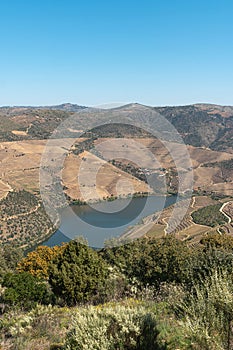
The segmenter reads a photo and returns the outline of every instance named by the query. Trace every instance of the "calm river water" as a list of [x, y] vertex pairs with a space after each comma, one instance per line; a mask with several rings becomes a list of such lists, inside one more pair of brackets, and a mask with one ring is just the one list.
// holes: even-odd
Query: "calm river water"
[[60, 211], [61, 224], [58, 230], [46, 241], [42, 244], [49, 246], [59, 245], [63, 242], [67, 242], [78, 236], [84, 236], [88, 241], [90, 246], [98, 248], [103, 247], [105, 240], [122, 234], [131, 226], [139, 223], [141, 219], [175, 203], [177, 199], [177, 196], [148, 196], [150, 197], [125, 199], [118, 199], [112, 202], [103, 202], [92, 205], [78, 206], [73, 206], [65, 208]]

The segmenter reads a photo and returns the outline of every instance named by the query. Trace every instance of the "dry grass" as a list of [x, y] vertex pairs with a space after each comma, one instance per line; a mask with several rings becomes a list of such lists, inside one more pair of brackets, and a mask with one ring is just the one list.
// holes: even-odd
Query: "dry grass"
[[114, 195], [114, 196], [119, 195], [123, 196], [140, 191], [148, 191], [149, 189], [145, 183], [130, 175], [122, 171], [105, 161], [86, 151], [78, 156], [71, 154], [66, 158], [62, 176], [64, 185], [68, 189], [64, 191], [72, 198], [76, 199], [78, 198], [82, 200], [95, 200]]
[[0, 200], [6, 197], [9, 191], [11, 191], [11, 186], [10, 186], [6, 183], [4, 183], [1, 179], [0, 181]]
[[11, 132], [16, 135], [23, 136], [27, 136], [27, 132], [23, 131], [16, 130], [12, 130]]
[[[104, 155], [112, 159], [125, 159], [125, 163], [127, 162], [127, 158], [132, 160], [141, 167], [157, 170], [162, 167], [167, 169], [174, 168], [175, 164], [169, 152], [171, 148], [178, 158], [178, 166], [179, 170], [185, 170], [185, 167], [191, 165], [185, 160], [182, 148], [178, 144], [166, 142], [162, 143], [159, 140], [135, 138], [134, 140], [130, 139], [116, 139], [113, 143], [109, 142], [109, 139], [97, 139], [96, 144], [100, 148], [104, 149]], [[202, 165], [212, 162], [219, 162], [232, 159], [232, 153], [213, 151], [207, 148], [195, 147], [188, 145], [187, 148], [190, 155], [191, 164], [193, 168], [194, 180], [194, 189], [199, 187], [203, 190], [211, 191], [211, 190], [228, 195], [233, 195], [233, 188], [231, 179], [227, 184], [222, 177], [221, 169], [216, 167], [216, 168], [203, 167]], [[148, 152], [145, 152], [145, 148], [147, 148]], [[107, 147], [105, 146], [105, 142], [107, 142]], [[102, 142], [104, 146], [100, 146]]]
[[146, 236], [148, 237], [157, 238], [161, 238], [165, 236], [165, 232], [164, 231], [166, 227], [166, 225], [154, 224], [152, 228], [147, 232]]
[[204, 207], [210, 205], [216, 204], [216, 201], [207, 196], [195, 196], [194, 198], [193, 196], [193, 201], [192, 206], [193, 210], [196, 210], [202, 207]]
[[[9, 188], [19, 189], [23, 188], [33, 191], [38, 190], [39, 186], [39, 170], [41, 158], [47, 140], [25, 140], [27, 141], [6, 142], [0, 143], [0, 198], [5, 196]], [[157, 170], [161, 167], [168, 168], [174, 167], [174, 163], [166, 147], [159, 140], [145, 139], [132, 140], [122, 139], [112, 142], [111, 139], [97, 139], [96, 146], [103, 149], [106, 157], [118, 159], [132, 160], [141, 167]], [[202, 148], [188, 147], [194, 171], [195, 188], [199, 187], [204, 190], [213, 191], [229, 195], [233, 195], [233, 186], [232, 181], [225, 183], [221, 176], [221, 172], [219, 168], [205, 168], [200, 165], [213, 161], [218, 162], [224, 160], [231, 159], [233, 155], [223, 152], [217, 152]], [[97, 190], [98, 197], [108, 196], [110, 193], [116, 194], [116, 184], [120, 178], [128, 181], [121, 182], [121, 188], [120, 193], [125, 194], [133, 191], [127, 190], [129, 179], [135, 188], [135, 192], [145, 190], [145, 185], [121, 171], [109, 165], [104, 165], [102, 160], [92, 155], [88, 154], [91, 164], [95, 169], [101, 165], [100, 171], [97, 179]], [[82, 160], [71, 156], [65, 161], [64, 182], [68, 188], [67, 193], [74, 199], [80, 198], [80, 189], [78, 189], [76, 184], [77, 174], [77, 168]], [[171, 144], [172, 148], [174, 149], [181, 160], [180, 168], [185, 165], [182, 162], [182, 150], [175, 144]], [[88, 195], [89, 198], [93, 192], [93, 187]], [[87, 181], [91, 175], [87, 173]], [[107, 147], [103, 144], [107, 141]], [[148, 150], [144, 151], [147, 146]]]
[[[39, 190], [39, 170], [41, 161], [41, 157], [44, 151], [47, 140], [30, 140], [26, 141], [6, 142], [0, 143], [0, 196], [3, 197], [6, 191], [12, 189], [18, 190], [25, 189], [33, 192]], [[51, 147], [51, 152], [61, 153], [62, 149], [57, 146], [55, 150], [53, 147], [53, 143], [48, 147]]]

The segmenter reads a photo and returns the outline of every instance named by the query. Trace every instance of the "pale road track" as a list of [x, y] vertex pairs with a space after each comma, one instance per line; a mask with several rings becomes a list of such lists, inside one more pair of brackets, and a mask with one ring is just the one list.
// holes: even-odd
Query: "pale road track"
[[195, 208], [194, 207], [196, 200], [195, 196], [193, 196], [192, 201], [191, 208]]
[[9, 191], [13, 191], [13, 188], [8, 184], [10, 183], [4, 182], [4, 181], [0, 179], [0, 181], [3, 185], [8, 187], [9, 189]]
[[169, 220], [169, 217], [164, 217], [162, 220], [166, 226], [164, 229], [164, 234], [166, 237], [167, 233], [169, 226], [169, 222], [168, 224]]
[[0, 200], [1, 200], [7, 197], [8, 193], [13, 191], [13, 189], [8, 182], [4, 182], [4, 181], [0, 179], [0, 181], [4, 186], [8, 187], [8, 192], [7, 190], [3, 192], [5, 192], [5, 193], [1, 198], [0, 196]]
[[30, 123], [26, 130], [26, 134], [28, 134], [29, 130], [32, 126], [32, 123]]
[[17, 215], [10, 216], [6, 218], [1, 219], [4, 221], [7, 221], [11, 219], [17, 219], [17, 218], [29, 215], [35, 212], [39, 209], [41, 205], [39, 203], [38, 205], [29, 211], [25, 213], [21, 213]]
[[[122, 235], [122, 237], [138, 238], [142, 236], [145, 231], [149, 231], [147, 230], [154, 226], [153, 225], [153, 224], [149, 219], [146, 223], [139, 225], [138, 226], [138, 227], [131, 229], [129, 231]], [[220, 209], [220, 212], [228, 219], [228, 223], [231, 223], [232, 220], [231, 217], [226, 214], [223, 210], [226, 205], [230, 203], [231, 202], [225, 202]], [[164, 230], [165, 236], [167, 235], [168, 223], [169, 218], [167, 217], [166, 217], [162, 219], [162, 220], [166, 226]], [[192, 208], [194, 208], [195, 202], [195, 197], [193, 197], [193, 201], [191, 205]], [[200, 226], [207, 227], [204, 225], [199, 225], [201, 224], [197, 225]], [[193, 221], [193, 225], [190, 226], [196, 225]], [[220, 234], [222, 233], [218, 231]]]
[[223, 211], [224, 207], [230, 203], [230, 201], [225, 203], [224, 203], [220, 209], [220, 212], [228, 219], [228, 223], [231, 223], [232, 220], [230, 216], [229, 216]]

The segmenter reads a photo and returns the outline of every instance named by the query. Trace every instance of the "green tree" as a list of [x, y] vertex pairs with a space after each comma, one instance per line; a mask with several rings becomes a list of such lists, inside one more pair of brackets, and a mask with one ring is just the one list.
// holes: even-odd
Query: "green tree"
[[23, 253], [22, 249], [18, 248], [11, 244], [6, 244], [8, 245], [0, 245], [0, 274], [1, 278], [5, 273], [9, 272], [13, 272], [16, 268], [18, 262], [22, 259], [23, 255]]
[[220, 234], [217, 232], [213, 232], [215, 233], [210, 233], [206, 235], [202, 238], [200, 242], [204, 247], [204, 249], [210, 249], [208, 248], [217, 249], [225, 250], [231, 252], [233, 251], [233, 237], [225, 234]]
[[148, 284], [158, 286], [162, 282], [182, 282], [187, 277], [188, 269], [188, 262], [193, 253], [186, 243], [177, 239], [171, 235], [163, 239], [140, 239], [125, 245], [117, 247], [104, 249], [101, 253], [106, 261], [112, 265], [116, 265], [124, 273], [131, 278], [135, 277], [144, 284]]
[[107, 266], [106, 264], [96, 251], [91, 248], [76, 241], [72, 241], [65, 246], [63, 251], [54, 259], [49, 268], [49, 281], [56, 296], [61, 298], [69, 305], [74, 305], [81, 302], [86, 302], [98, 292], [98, 288], [102, 286], [107, 276]]
[[33, 306], [37, 303], [47, 304], [52, 301], [52, 294], [48, 287], [48, 285], [41, 281], [37, 278], [26, 272], [21, 273], [9, 273], [5, 275], [2, 284], [2, 286], [6, 288], [3, 294], [2, 299], [3, 302], [12, 305], [17, 305], [27, 309]]

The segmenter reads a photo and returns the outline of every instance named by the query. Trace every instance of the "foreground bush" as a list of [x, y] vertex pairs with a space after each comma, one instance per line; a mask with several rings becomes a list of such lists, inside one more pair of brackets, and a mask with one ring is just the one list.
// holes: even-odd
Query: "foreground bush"
[[118, 247], [103, 249], [101, 253], [104, 259], [113, 266], [117, 266], [124, 274], [130, 278], [135, 278], [144, 285], [152, 285], [157, 287], [164, 282], [174, 282], [179, 283], [185, 280], [189, 271], [188, 263], [193, 254], [192, 250], [187, 246], [186, 242], [183, 242], [177, 239], [172, 235], [162, 239], [139, 239], [129, 243]]
[[58, 247], [60, 246], [56, 246], [52, 248], [45, 246], [39, 246], [33, 251], [28, 253], [26, 257], [21, 260], [18, 264], [17, 269], [20, 272], [28, 272], [34, 276], [45, 279], [49, 278], [48, 277], [48, 271], [50, 262], [64, 249], [64, 246]]
[[49, 281], [55, 295], [60, 298], [68, 305], [77, 305], [75, 304], [86, 302], [90, 300], [97, 294], [99, 289], [105, 282], [108, 272], [107, 265], [99, 255], [91, 248], [83, 244], [76, 241], [73, 241], [64, 246], [64, 248], [60, 254], [58, 254], [51, 264], [49, 270]]
[[207, 350], [231, 350], [233, 346], [233, 287], [232, 276], [226, 272], [218, 269], [204, 279], [201, 284], [196, 285], [191, 293], [188, 293], [184, 300], [176, 305], [176, 310], [180, 324], [182, 328], [185, 340], [189, 342], [190, 346], [184, 349]]
[[[69, 326], [71, 314], [70, 310], [67, 308], [62, 308], [51, 306], [38, 305], [28, 312], [25, 313], [18, 309], [16, 309], [4, 314], [0, 319], [0, 332], [2, 336], [2, 340], [0, 344], [0, 348], [6, 349], [29, 350], [46, 350], [50, 349], [50, 346], [60, 345], [60, 346], [64, 344], [65, 335]], [[60, 349], [61, 347], [57, 348], [55, 349]]]
[[116, 304], [109, 305], [111, 306], [94, 307], [90, 307], [86, 309], [81, 309], [73, 316], [72, 325], [72, 329], [68, 334], [64, 348], [68, 350], [159, 350], [166, 349], [166, 345], [159, 345], [158, 340], [158, 331], [155, 316], [144, 307], [139, 305], [133, 307]]
[[2, 302], [7, 304], [19, 306], [25, 309], [31, 308], [37, 303], [48, 304], [52, 302], [53, 296], [47, 284], [41, 281], [37, 278], [26, 272], [16, 274], [10, 273], [6, 274], [2, 282], [2, 286], [5, 288], [3, 293], [1, 297]]

